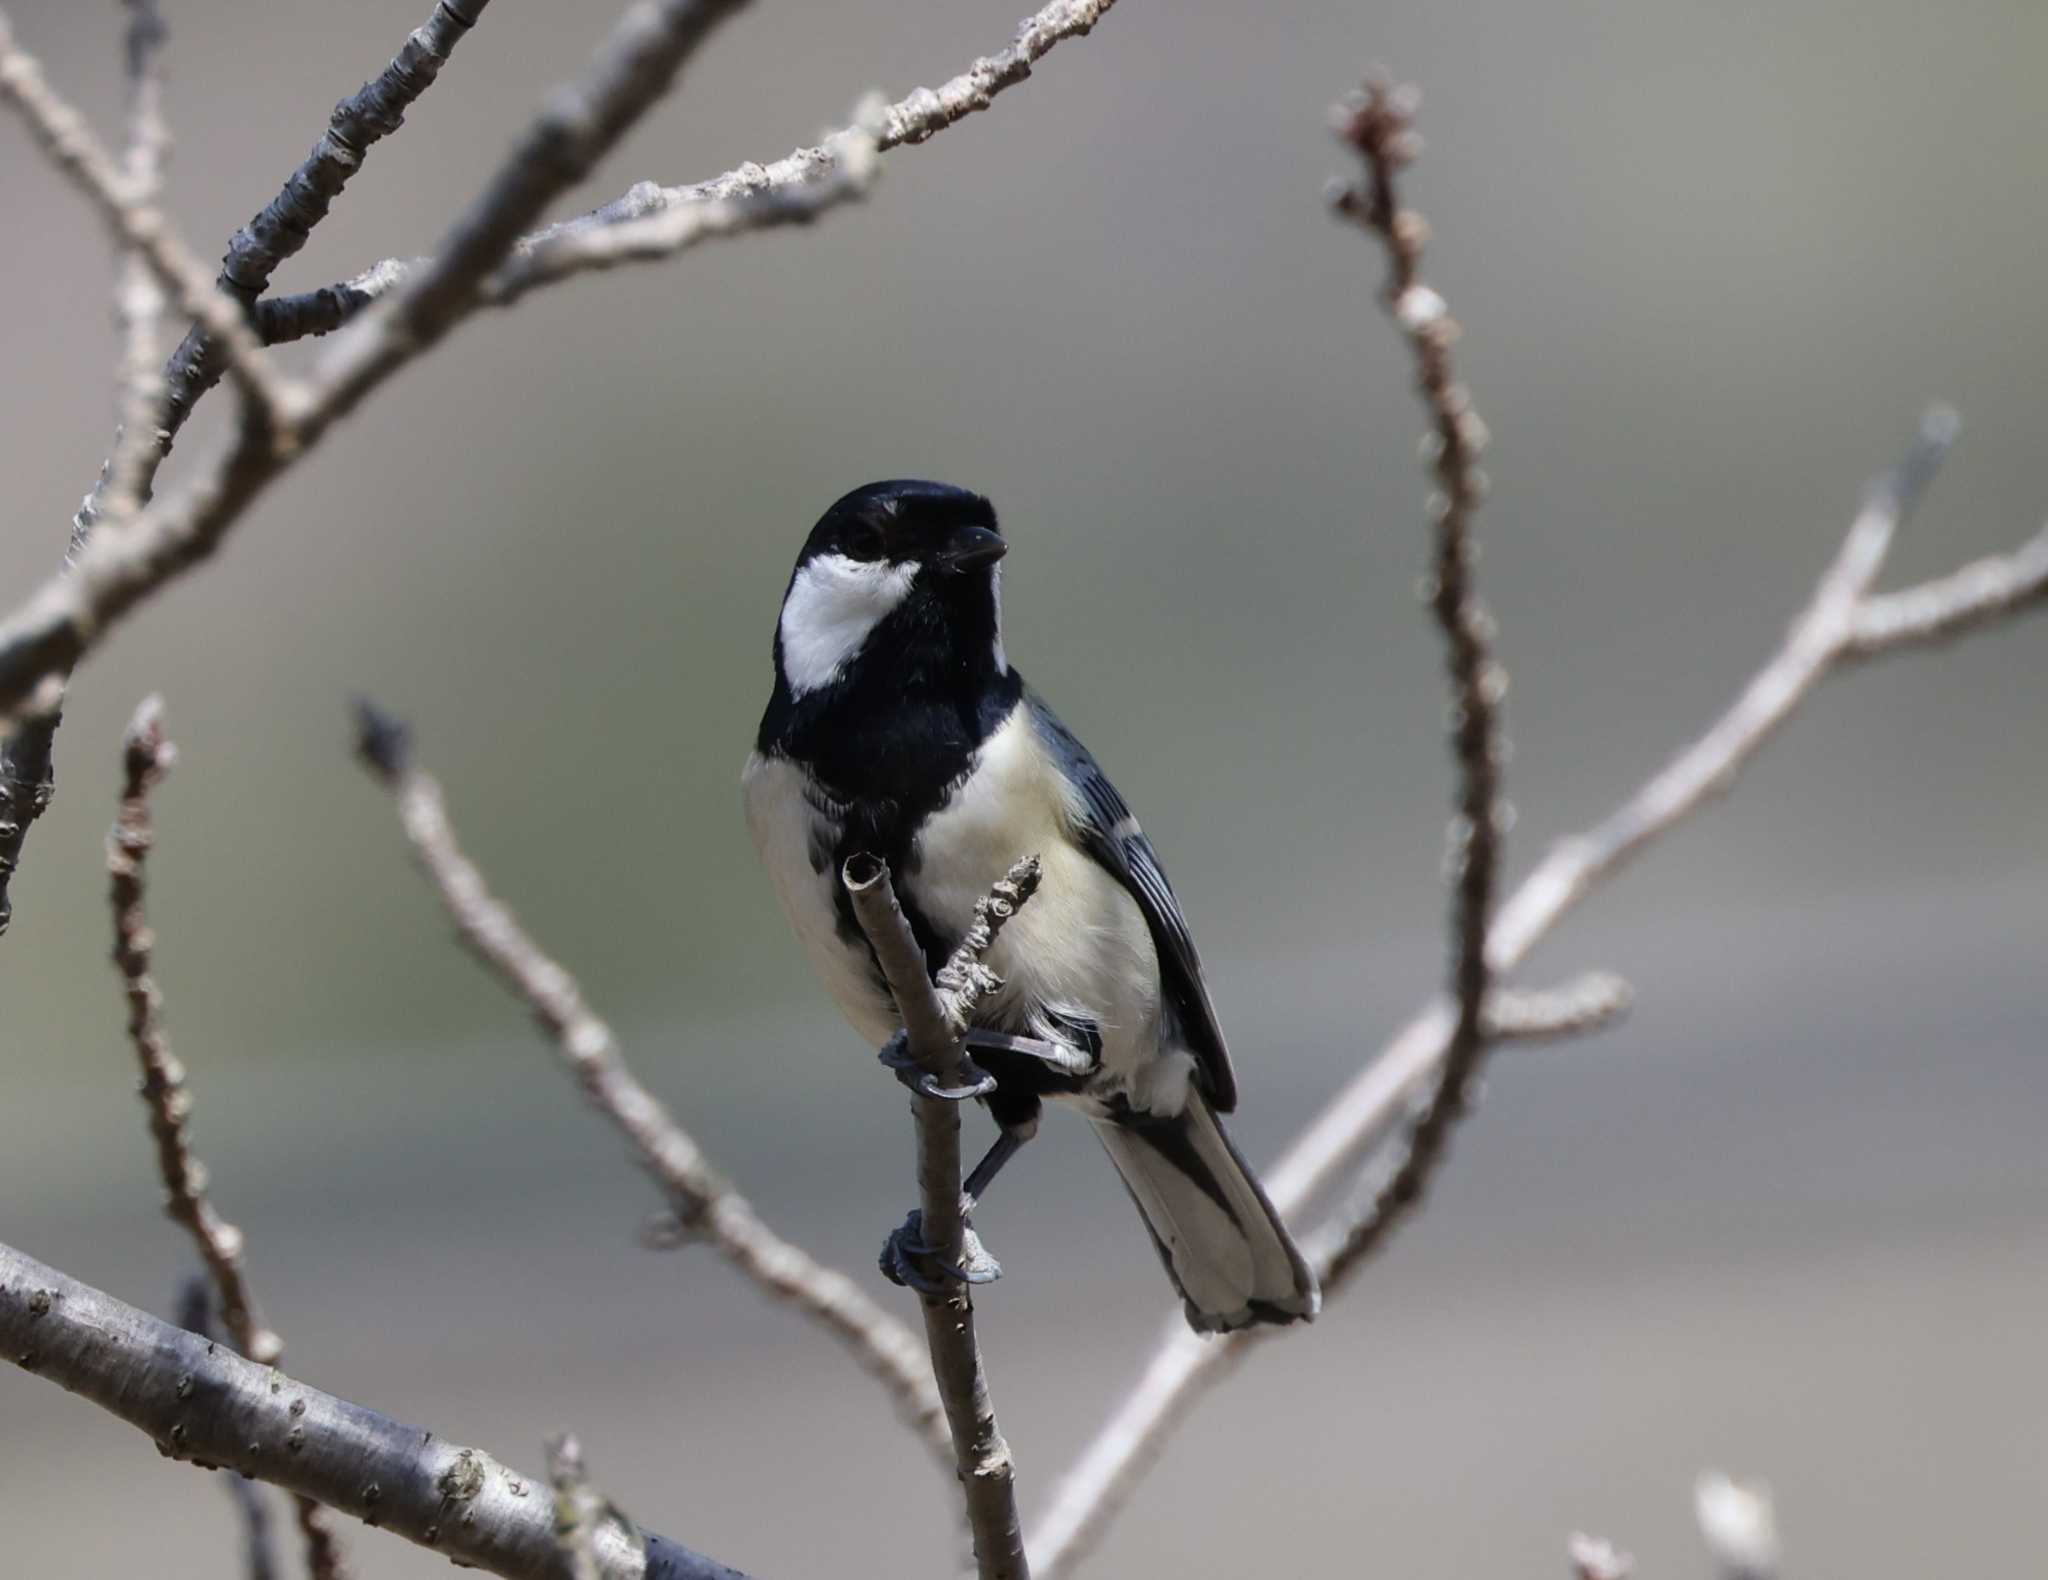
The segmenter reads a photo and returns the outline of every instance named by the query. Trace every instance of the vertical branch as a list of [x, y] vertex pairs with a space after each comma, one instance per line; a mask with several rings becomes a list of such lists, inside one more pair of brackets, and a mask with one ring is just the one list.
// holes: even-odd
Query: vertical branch
[[[0, 744], [0, 934], [4, 934], [12, 916], [10, 885], [31, 827], [48, 807], [54, 795], [53, 743], [61, 721], [61, 687], [41, 707], [23, 716]], [[129, 128], [124, 167], [129, 187], [145, 202], [155, 202], [169, 138], [162, 116], [160, 58], [166, 32], [153, 0], [127, 0], [130, 21], [124, 44], [129, 91]], [[131, 247], [124, 258], [116, 296], [117, 317], [124, 331], [122, 432], [152, 423], [160, 388], [154, 361], [163, 308], [163, 292], [139, 255]], [[117, 445], [95, 490], [132, 500], [132, 490], [125, 487], [136, 466], [134, 447]], [[65, 561], [67, 569], [84, 539], [75, 523]]]
[[1372, 1212], [1346, 1237], [1324, 1275], [1325, 1286], [1337, 1284], [1358, 1260], [1370, 1254], [1419, 1203], [1446, 1153], [1451, 1132], [1468, 1109], [1473, 1081], [1489, 1046], [1486, 1009], [1490, 975], [1486, 944], [1500, 845], [1499, 766], [1505, 753], [1498, 711], [1507, 676], [1489, 649], [1492, 623], [1473, 586], [1470, 521], [1485, 488], [1477, 460], [1487, 432], [1453, 373], [1449, 350], [1459, 331], [1442, 297], [1419, 277], [1427, 224], [1419, 214], [1400, 205], [1395, 177], [1420, 151], [1412, 123], [1419, 93], [1376, 76], [1336, 114], [1338, 135], [1365, 161], [1365, 182], [1338, 189], [1333, 207], [1381, 240], [1389, 264], [1383, 304], [1410, 344], [1419, 392], [1432, 422], [1426, 448], [1438, 487], [1428, 501], [1435, 528], [1435, 561], [1430, 607], [1444, 634], [1453, 699], [1453, 748], [1459, 780], [1451, 856], [1454, 874], [1451, 993], [1455, 1017], [1436, 1088], [1411, 1136], [1406, 1157], [1373, 1202]]
[[[158, 343], [165, 303], [163, 292], [137, 251], [130, 247], [124, 257], [117, 294], [117, 314], [123, 341], [120, 417], [114, 452], [108, 459], [95, 492], [105, 494], [108, 513], [125, 520], [139, 508], [148, 456], [159, 441], [164, 384], [160, 368]], [[163, 118], [160, 53], [167, 34], [154, 0], [125, 0], [131, 18], [126, 42], [130, 87], [129, 126], [123, 172], [131, 197], [142, 203], [158, 202], [170, 136]], [[75, 518], [65, 563], [72, 563], [85, 541], [85, 531]]]
[[[148, 797], [169, 770], [176, 753], [162, 731], [162, 700], [151, 696], [137, 710], [122, 742], [124, 778], [117, 819], [106, 844], [114, 938], [113, 956], [129, 1006], [128, 1032], [142, 1071], [140, 1092], [147, 1109], [166, 1195], [166, 1213], [192, 1237], [218, 1295], [223, 1323], [237, 1349], [258, 1365], [275, 1365], [284, 1351], [282, 1339], [262, 1318], [243, 1266], [244, 1236], [238, 1227], [222, 1218], [207, 1195], [207, 1171], [192, 1149], [187, 1126], [192, 1106], [182, 1065], [175, 1055], [162, 1020], [162, 997], [151, 973], [154, 937], [145, 912], [145, 864], [155, 838]], [[295, 1507], [314, 1580], [340, 1580], [346, 1570], [324, 1509], [302, 1496]]]
[[113, 960], [121, 976], [128, 1005], [127, 1031], [142, 1071], [140, 1087], [166, 1192], [166, 1213], [191, 1236], [218, 1293], [223, 1323], [239, 1351], [258, 1364], [275, 1364], [283, 1350], [282, 1340], [264, 1321], [244, 1272], [242, 1231], [219, 1215], [206, 1191], [207, 1172], [191, 1146], [187, 1124], [192, 1106], [182, 1065], [174, 1053], [162, 1017], [162, 995], [151, 973], [154, 937], [145, 913], [145, 863], [155, 841], [148, 797], [170, 769], [176, 752], [162, 731], [162, 699], [152, 696], [139, 706], [122, 741], [124, 779], [117, 819], [106, 843], [114, 937]]
[[[966, 1019], [975, 1001], [997, 981], [980, 961], [1007, 919], [1032, 896], [1040, 877], [1035, 857], [1018, 863], [977, 907], [975, 925], [938, 976], [947, 985], [942, 995], [895, 894], [887, 865], [863, 853], [847, 860], [841, 878], [903, 1020], [910, 1054], [941, 1087], [961, 1085], [960, 1067]], [[1014, 1461], [998, 1425], [976, 1335], [973, 1304], [967, 1283], [956, 1280], [939, 1293], [919, 1295], [933, 1367], [945, 1406], [981, 1580], [1029, 1580], [1015, 1491]], [[912, 1098], [923, 1237], [937, 1261], [957, 1267], [964, 1261], [965, 1227], [961, 1198], [960, 1122], [957, 1102], [920, 1094]]]

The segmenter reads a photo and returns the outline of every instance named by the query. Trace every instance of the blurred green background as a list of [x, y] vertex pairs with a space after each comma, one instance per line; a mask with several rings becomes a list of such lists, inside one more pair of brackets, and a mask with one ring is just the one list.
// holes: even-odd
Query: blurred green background
[[[1195, 919], [1247, 1090], [1239, 1137], [1268, 1158], [1439, 978], [1446, 775], [1438, 651], [1413, 594], [1425, 553], [1408, 364], [1375, 306], [1376, 252], [1322, 216], [1327, 105], [1378, 58], [1427, 88], [1412, 196], [1436, 229], [1428, 272], [1467, 329], [1458, 360], [1495, 435], [1482, 577], [1514, 679], [1511, 870], [1601, 812], [1708, 719], [1764, 655], [1929, 398], [1959, 405], [1966, 437], [1893, 563], [1903, 581], [2018, 542], [2042, 517], [2047, 10], [2031, 3], [1234, 5], [1129, 1], [985, 114], [890, 158], [872, 201], [820, 224], [568, 286], [471, 325], [348, 422], [244, 523], [218, 560], [150, 606], [80, 676], [59, 746], [60, 798], [30, 845], [0, 963], [0, 1235], [135, 1302], [167, 1307], [188, 1254], [160, 1217], [106, 945], [101, 857], [122, 722], [145, 691], [163, 690], [182, 761], [159, 797], [159, 967], [221, 1207], [250, 1232], [256, 1283], [307, 1379], [536, 1466], [542, 1434], [575, 1427], [606, 1490], [639, 1518], [762, 1575], [947, 1573], [949, 1497], [863, 1377], [702, 1251], [650, 1256], [633, 1239], [651, 1197], [520, 1016], [456, 949], [347, 744], [346, 699], [364, 691], [411, 719], [476, 855], [622, 1030], [636, 1064], [778, 1226], [910, 1310], [867, 1269], [912, 1192], [902, 1102], [799, 968], [741, 828], [735, 779], [768, 686], [767, 646], [789, 559], [823, 505], [871, 477], [929, 474], [990, 492], [1010, 533], [1008, 645], [1139, 807]], [[1775, 1483], [1797, 1573], [2015, 1571], [2039, 1562], [2048, 1460], [2048, 1171], [2042, 1170], [2048, 857], [2039, 623], [1833, 680], [1739, 790], [1591, 905], [1531, 971], [1618, 968], [1642, 993], [1626, 1028], [1580, 1047], [1504, 1054], [1429, 1212], [1314, 1328], [1271, 1347], [1196, 1416], [1096, 1565], [1098, 1574], [1559, 1574], [1572, 1527], [1611, 1533], [1659, 1576], [1703, 1573], [1687, 1511], [1692, 1475], [1713, 1462]], [[1029, 1511], [1145, 1353], [1167, 1302], [1152, 1252], [1082, 1126], [1055, 1120], [977, 1220], [1010, 1275], [979, 1304]], [[111, 432], [111, 266], [99, 227], [10, 127], [1, 138], [1, 571], [16, 597], [50, 571]], [[844, 119], [861, 90], [936, 83], [1007, 39], [1018, 4], [764, 5], [727, 28], [582, 197], [771, 158]], [[385, 63], [428, 0], [169, 0], [173, 212], [207, 254], [272, 193], [337, 98]], [[232, 1560], [225, 1496], [95, 1411], [11, 1370], [0, 1377], [0, 1512], [11, 1573], [214, 1575]], [[429, 248], [549, 84], [580, 68], [611, 11], [500, 2], [278, 283], [298, 289]], [[25, 0], [16, 29], [105, 130], [119, 124], [118, 8]], [[352, 1531], [364, 1575], [436, 1575], [438, 1558]], [[216, 442], [214, 401], [172, 467]]]

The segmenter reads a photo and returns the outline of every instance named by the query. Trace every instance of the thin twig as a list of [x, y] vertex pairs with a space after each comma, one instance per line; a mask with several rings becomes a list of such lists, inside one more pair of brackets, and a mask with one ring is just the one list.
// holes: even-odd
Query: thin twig
[[7, 16], [0, 12], [0, 96], [23, 116], [36, 140], [57, 167], [94, 203], [119, 243], [140, 253], [161, 285], [177, 299], [181, 308], [222, 343], [228, 373], [280, 443], [287, 443], [300, 394], [271, 367], [261, 343], [236, 302], [216, 288], [210, 273], [177, 235], [155, 202], [134, 192], [80, 113], [51, 87], [38, 61], [15, 43]]
[[[283, 1353], [283, 1339], [264, 1321], [243, 1266], [244, 1234], [220, 1216], [206, 1191], [207, 1171], [191, 1148], [187, 1125], [192, 1105], [182, 1065], [173, 1052], [162, 1019], [162, 995], [151, 973], [154, 937], [145, 912], [145, 862], [155, 840], [148, 796], [172, 766], [176, 752], [162, 732], [162, 699], [151, 696], [137, 708], [123, 740], [124, 782], [117, 819], [106, 844], [114, 938], [113, 960], [123, 980], [129, 1011], [128, 1032], [143, 1073], [139, 1090], [148, 1111], [166, 1196], [166, 1213], [191, 1236], [217, 1291], [223, 1323], [234, 1346], [254, 1363], [273, 1366]], [[345, 1563], [325, 1513], [316, 1503], [301, 1497], [295, 1511], [314, 1580], [343, 1580]]]
[[663, 96], [683, 66], [721, 23], [745, 7], [749, 0], [649, 0], [626, 11], [582, 81], [556, 89], [481, 192], [458, 217], [437, 254], [339, 336], [320, 364], [319, 394], [327, 418], [343, 415], [394, 371], [433, 345], [479, 307], [483, 283], [558, 195], [582, 180], [640, 117]]
[[[437, 0], [435, 11], [381, 75], [337, 106], [319, 143], [269, 204], [232, 238], [218, 286], [246, 308], [254, 302], [276, 267], [301, 247], [374, 143], [400, 125], [404, 110], [429, 86], [455, 44], [481, 13], [489, 0]], [[161, 290], [145, 266], [133, 261], [124, 266], [117, 307], [125, 330], [124, 402], [112, 452], [73, 517], [63, 568], [72, 568], [96, 525], [108, 515], [126, 519], [149, 500], [160, 465], [197, 400], [220, 379], [226, 364], [218, 341], [196, 323], [162, 369], [156, 363], [157, 332], [162, 314]], [[61, 685], [0, 744], [0, 934], [12, 918], [8, 884], [31, 826], [54, 797], [53, 740], [61, 720]], [[127, 45], [131, 88], [130, 135], [124, 178], [136, 200], [153, 204], [168, 132], [161, 118], [157, 58], [165, 33], [154, 0], [126, 0], [132, 12]]]
[[1486, 1009], [1486, 1036], [1495, 1041], [1536, 1042], [1575, 1040], [1607, 1028], [1629, 1012], [1633, 1004], [1633, 990], [1625, 980], [1610, 972], [1588, 972], [1548, 990], [1496, 989], [1489, 997]]
[[[513, 259], [552, 255], [564, 260], [590, 258], [550, 279], [617, 260], [672, 255], [699, 239], [815, 217], [827, 197], [859, 196], [859, 187], [847, 188], [847, 140], [872, 134], [876, 153], [919, 143], [991, 104], [998, 94], [1028, 77], [1034, 64], [1061, 41], [1089, 34], [1116, 0], [1053, 0], [1022, 22], [1009, 47], [979, 59], [935, 90], [922, 88], [820, 141], [769, 164], [747, 163], [714, 178], [676, 187], [645, 180], [586, 215], [546, 227], [518, 241]], [[269, 344], [333, 332], [427, 262], [393, 258], [335, 285], [260, 302], [256, 312], [263, 337]], [[507, 301], [534, 283], [516, 262], [506, 268], [490, 299]], [[629, 226], [626, 239], [597, 240], [593, 233]], [[577, 248], [556, 253], [555, 248], [573, 240]]]
[[[263, 1485], [238, 1471], [225, 1471], [225, 1483], [242, 1524], [245, 1580], [276, 1580], [277, 1568], [273, 1547], [271, 1510]], [[213, 1314], [214, 1294], [210, 1276], [202, 1271], [189, 1276], [182, 1284], [173, 1321], [184, 1330], [212, 1341], [218, 1336]]]
[[[925, 956], [896, 897], [887, 864], [864, 853], [848, 859], [841, 878], [903, 1021], [910, 1055], [942, 1086], [959, 1086], [967, 1019], [979, 997], [999, 984], [982, 959], [1007, 919], [1035, 892], [1040, 876], [1037, 858], [1022, 859], [977, 906], [974, 923], [939, 974], [943, 988], [929, 976]], [[946, 1410], [980, 1580], [1028, 1580], [1029, 1570], [1015, 1495], [1014, 1461], [997, 1421], [977, 1339], [972, 1299], [966, 1282], [955, 1280], [935, 1294], [919, 1294], [931, 1359]], [[963, 1263], [966, 1226], [961, 1197], [960, 1119], [956, 1102], [921, 1094], [913, 1096], [922, 1239], [933, 1248], [933, 1260], [957, 1267]]]
[[705, 241], [737, 236], [749, 232], [811, 223], [835, 206], [867, 196], [879, 171], [879, 144], [873, 125], [877, 110], [830, 141], [831, 161], [804, 182], [698, 201], [599, 226], [557, 228], [519, 243], [510, 259], [484, 285], [484, 297], [492, 306], [510, 306], [532, 289], [581, 273], [673, 257]]
[[168, 1215], [189, 1233], [218, 1291], [223, 1322], [237, 1349], [259, 1364], [273, 1364], [283, 1352], [282, 1339], [264, 1322], [243, 1268], [244, 1235], [218, 1214], [206, 1191], [207, 1171], [192, 1149], [187, 1127], [192, 1106], [182, 1065], [173, 1052], [162, 1018], [162, 996], [150, 972], [154, 938], [145, 913], [145, 863], [155, 838], [148, 797], [172, 766], [176, 751], [162, 733], [162, 699], [152, 696], [139, 706], [123, 738], [123, 785], [117, 819], [106, 844], [114, 938], [113, 960], [123, 980], [128, 1007], [128, 1033], [142, 1071], [140, 1093], [148, 1109]]
[[[116, 316], [122, 330], [123, 358], [120, 385], [120, 426], [115, 450], [103, 467], [95, 492], [107, 491], [125, 515], [133, 515], [144, 434], [156, 425], [161, 392], [157, 345], [163, 311], [163, 293], [145, 261], [131, 249], [123, 258], [116, 289]], [[54, 797], [53, 742], [62, 717], [61, 684], [0, 743], [0, 934], [4, 934], [12, 917], [11, 882], [31, 828]], [[123, 178], [139, 201], [156, 202], [169, 140], [161, 109], [161, 54], [166, 32], [153, 0], [128, 0], [130, 18], [124, 41], [130, 104]], [[68, 568], [85, 537], [75, 524], [63, 563]]]
[[2022, 612], [2048, 598], [2048, 530], [2043, 530], [2011, 553], [1983, 558], [1948, 575], [1896, 593], [1871, 595], [1863, 599], [1854, 612], [1851, 634], [1840, 658], [1859, 661], [1916, 645], [1942, 642]]
[[[295, 397], [293, 448], [287, 453], [245, 424], [226, 457], [171, 498], [154, 501], [124, 533], [94, 537], [70, 574], [52, 577], [0, 626], [0, 713], [14, 714], [46, 678], [67, 673], [136, 604], [208, 554], [259, 493], [377, 385], [425, 351], [480, 305], [480, 285], [549, 202], [583, 176], [664, 93], [685, 61], [744, 0], [650, 0], [627, 11], [581, 81], [556, 91], [452, 229], [440, 254], [336, 340], [302, 403]], [[235, 335], [252, 335], [236, 304], [208, 288], [210, 300], [229, 304]]]
[[[17, 727], [0, 746], [0, 933], [11, 915], [7, 889], [29, 827], [52, 798], [51, 750], [63, 677], [135, 605], [211, 553], [259, 493], [294, 457], [265, 452], [256, 435], [245, 433], [222, 461], [163, 508], [146, 512], [118, 549], [104, 551], [75, 588], [48, 581], [0, 625], [0, 720], [12, 715]], [[749, 164], [692, 187], [667, 188], [645, 181], [589, 218], [607, 222], [645, 218], [683, 203], [706, 205], [706, 212], [643, 232], [636, 256], [673, 255], [700, 241], [810, 219], [866, 189], [858, 125], [768, 166]], [[883, 112], [876, 149], [917, 142], [989, 105], [997, 94], [1028, 76], [1032, 65], [1058, 42], [1089, 33], [1114, 0], [1054, 0], [1024, 22], [1009, 48], [981, 59], [937, 90], [919, 89]], [[336, 330], [372, 304], [392, 300], [429, 265], [390, 260], [335, 286], [251, 304], [261, 338], [273, 343]], [[401, 325], [395, 355], [388, 343], [340, 363], [299, 423], [297, 454], [304, 454], [337, 416], [426, 343], [408, 343]], [[163, 434], [165, 449], [207, 381], [192, 382], [174, 356]], [[523, 256], [556, 233], [554, 227], [523, 238], [512, 251]], [[585, 94], [577, 103], [619, 110], [606, 91]], [[358, 98], [397, 90], [389, 71]], [[657, 19], [662, 27], [695, 8], [668, 5]], [[651, 99], [619, 111], [629, 124]], [[476, 305], [491, 301], [486, 284], [477, 285]], [[92, 498], [79, 515], [89, 529]], [[26, 706], [34, 695], [45, 704], [39, 713]]]
[[[563, 1572], [546, 1483], [512, 1470], [489, 1455], [328, 1394], [96, 1290], [5, 1245], [0, 1245], [0, 1354], [16, 1366], [81, 1396], [146, 1433], [166, 1457], [234, 1470], [346, 1513], [462, 1564], [513, 1580], [561, 1580]], [[598, 1528], [595, 1544], [605, 1580], [745, 1580], [737, 1572], [654, 1533], [639, 1530], [615, 1515]]]
[[[318, 142], [265, 207], [231, 237], [217, 283], [245, 309], [252, 309], [278, 267], [300, 250], [378, 141], [400, 129], [406, 110], [432, 85], [456, 46], [481, 17], [490, 0], [438, 0], [426, 22], [412, 33], [383, 72], [336, 105]], [[217, 343], [197, 325], [176, 349], [163, 373], [168, 395], [160, 440], [151, 451], [141, 493], [146, 498], [155, 472], [195, 404], [221, 377], [223, 366]], [[90, 494], [80, 509], [78, 531], [88, 530], [97, 514], [98, 498]]]
[[[158, 346], [165, 304], [162, 289], [139, 254], [131, 249], [124, 259], [117, 294], [117, 314], [123, 341], [120, 418], [115, 444], [95, 493], [104, 493], [109, 513], [125, 521], [140, 507], [150, 455], [161, 430], [164, 386]], [[129, 126], [123, 173], [130, 195], [138, 202], [154, 204], [160, 200], [163, 166], [169, 150], [169, 132], [162, 114], [161, 50], [167, 34], [154, 0], [126, 0], [130, 16], [126, 47], [130, 85]], [[67, 552], [67, 564], [84, 544], [85, 529], [75, 520]]]
[[773, 1298], [789, 1302], [828, 1331], [882, 1386], [941, 1466], [950, 1472], [954, 1458], [941, 1404], [914, 1334], [842, 1275], [767, 1228], [748, 1201], [713, 1166], [701, 1148], [631, 1071], [608, 1024], [591, 1009], [570, 973], [542, 951], [504, 904], [491, 895], [482, 874], [459, 847], [437, 782], [412, 763], [404, 730], [366, 703], [359, 719], [359, 749], [368, 768], [394, 793], [405, 834], [463, 941], [534, 1014], [591, 1104], [625, 1136], [639, 1165], [654, 1180], [683, 1230], [702, 1234], [725, 1258]]
[[[1633, 855], [1723, 793], [1832, 668], [1985, 628], [2048, 602], [2048, 532], [2019, 549], [1898, 593], [1871, 593], [1896, 529], [1910, 515], [1957, 434], [1955, 414], [1937, 407], [1928, 413], [1900, 465], [1872, 486], [1844, 544], [1782, 646], [1719, 720], [1610, 815], [1586, 833], [1560, 842], [1499, 908], [1486, 936], [1486, 958], [1495, 979], [1509, 975], [1580, 900], [1616, 874]], [[1203, 1343], [1172, 1320], [1139, 1377], [1062, 1479], [1032, 1541], [1033, 1558], [1045, 1580], [1069, 1573], [1098, 1539], [1197, 1400], [1241, 1359], [1257, 1336], [1246, 1332]], [[1426, 1007], [1320, 1112], [1266, 1177], [1270, 1197], [1284, 1216], [1295, 1217], [1376, 1149], [1424, 1096], [1440, 1084], [1459, 1018], [1440, 999]], [[1374, 1212], [1341, 1214], [1312, 1237], [1309, 1258], [1329, 1289], [1376, 1239]], [[1426, 303], [1409, 314], [1425, 324], [1436, 316]]]
[[1420, 149], [1412, 121], [1420, 93], [1376, 76], [1337, 112], [1338, 135], [1365, 162], [1365, 184], [1341, 188], [1334, 206], [1381, 241], [1389, 267], [1382, 303], [1410, 343], [1418, 389], [1431, 422], [1429, 447], [1438, 490], [1428, 502], [1435, 525], [1435, 567], [1429, 606], [1445, 637], [1452, 706], [1458, 813], [1451, 837], [1454, 889], [1450, 994], [1454, 1020], [1434, 1091], [1408, 1138], [1406, 1155], [1339, 1256], [1319, 1272], [1327, 1295], [1357, 1260], [1368, 1255], [1420, 1206], [1430, 1180], [1445, 1159], [1451, 1134], [1470, 1106], [1470, 1096], [1488, 1048], [1487, 1008], [1491, 974], [1485, 945], [1500, 849], [1499, 769], [1507, 748], [1497, 712], [1506, 688], [1506, 673], [1490, 650], [1491, 623], [1473, 584], [1470, 520], [1485, 489], [1477, 461], [1487, 433], [1451, 366], [1449, 351], [1458, 331], [1442, 297], [1421, 280], [1420, 264], [1428, 227], [1420, 214], [1401, 207], [1396, 177]]

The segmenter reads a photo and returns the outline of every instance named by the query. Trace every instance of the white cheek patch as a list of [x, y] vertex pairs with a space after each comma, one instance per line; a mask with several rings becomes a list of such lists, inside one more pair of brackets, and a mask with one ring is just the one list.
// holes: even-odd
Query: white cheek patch
[[801, 697], [833, 682], [880, 622], [908, 597], [918, 569], [914, 563], [891, 564], [857, 561], [836, 553], [816, 556], [802, 567], [789, 590], [780, 619], [783, 671], [793, 696]]

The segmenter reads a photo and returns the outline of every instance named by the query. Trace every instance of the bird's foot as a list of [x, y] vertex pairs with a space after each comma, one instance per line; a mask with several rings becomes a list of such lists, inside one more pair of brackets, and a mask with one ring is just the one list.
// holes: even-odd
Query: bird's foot
[[958, 1264], [943, 1260], [924, 1238], [921, 1211], [913, 1209], [899, 1227], [888, 1236], [878, 1260], [880, 1271], [893, 1283], [934, 1297], [949, 1294], [949, 1281], [975, 1285], [991, 1283], [1001, 1276], [1001, 1266], [986, 1250], [971, 1226], [963, 1224], [962, 1254]]
[[1092, 1075], [1100, 1065], [1100, 1037], [1090, 1024], [1084, 1037], [1077, 1037], [1076, 1043], [1023, 1036], [977, 1028], [968, 1030], [965, 1044], [970, 1051], [1005, 1052], [1036, 1059], [1058, 1074], [1077, 1078]]
[[944, 1086], [909, 1053], [907, 1032], [899, 1029], [878, 1052], [877, 1058], [894, 1073], [899, 1081], [916, 1094], [949, 1101], [960, 1101], [988, 1095], [996, 1089], [996, 1079], [963, 1054], [959, 1062], [962, 1085]]

